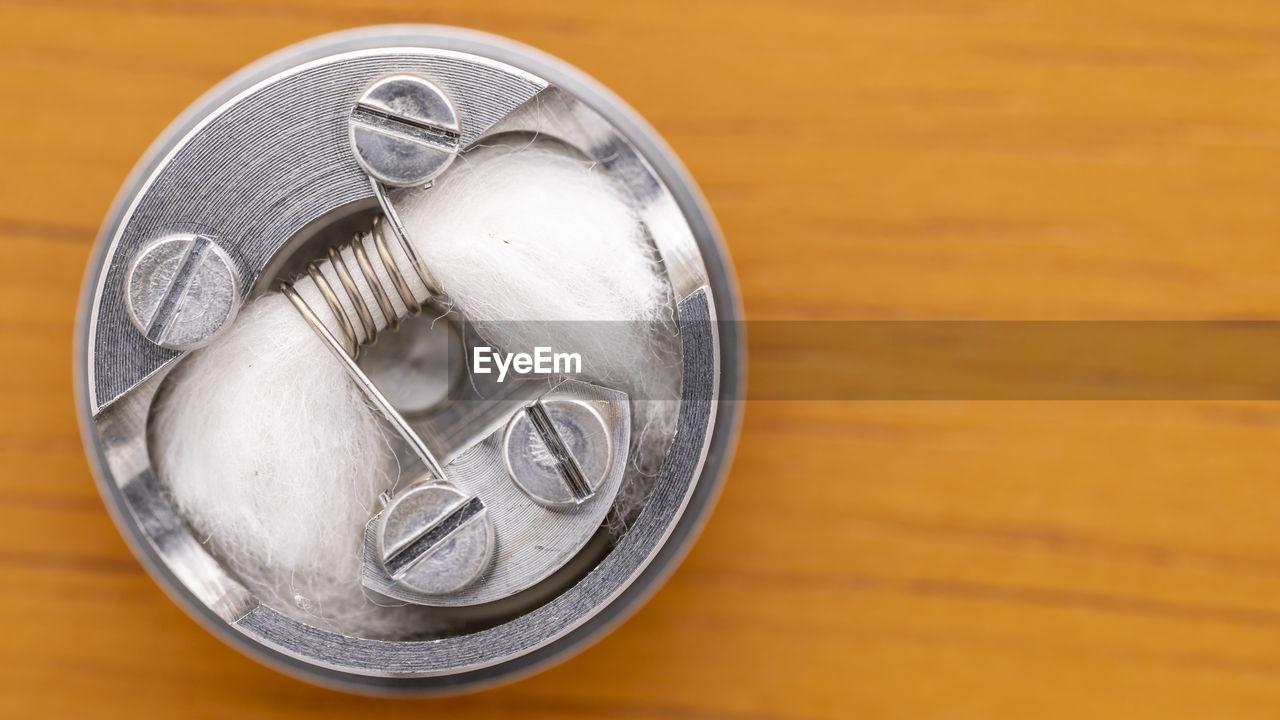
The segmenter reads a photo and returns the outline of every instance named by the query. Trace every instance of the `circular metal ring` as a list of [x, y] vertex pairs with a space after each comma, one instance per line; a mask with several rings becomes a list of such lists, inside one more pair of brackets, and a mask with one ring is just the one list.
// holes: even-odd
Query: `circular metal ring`
[[[166, 133], [140, 164], [105, 222], [85, 284], [77, 331], [77, 399], [87, 447], [103, 496], [148, 569], [192, 615], [237, 648], [286, 671], [353, 691], [382, 694], [456, 691], [506, 679], [566, 656], [634, 610], [667, 575], [703, 523], [716, 497], [735, 442], [744, 368], [739, 306], [727, 254], [697, 189], [660, 139], [624, 104], [589, 78], [541, 53], [498, 38], [450, 28], [395, 26], [337, 34], [303, 44], [262, 61], [213, 90]], [[167, 505], [146, 462], [146, 419], [159, 382], [181, 353], [146, 344], [130, 323], [119, 301], [124, 262], [158, 231], [171, 231], [182, 223], [207, 226], [232, 217], [222, 234], [232, 258], [244, 271], [246, 289], [274, 253], [307, 223], [334, 209], [380, 195], [347, 157], [314, 153], [316, 138], [341, 137], [345, 105], [373, 80], [395, 70], [432, 76], [458, 100], [462, 145], [468, 146], [540, 92], [575, 105], [573, 123], [544, 129], [550, 134], [591, 126], [602, 134], [567, 139], [601, 163], [624, 159], [636, 173], [632, 193], [651, 210], [677, 220], [674, 236], [654, 240], [665, 259], [679, 302], [685, 376], [676, 439], [645, 511], [622, 539], [579, 581], [544, 604], [491, 627], [424, 643], [375, 641], [326, 633], [261, 606], [211, 560]], [[190, 177], [206, 177], [217, 190], [181, 206], [171, 200]], [[295, 173], [264, 189], [244, 167], [277, 167], [296, 163]], [[308, 269], [340, 323], [352, 326], [327, 279]], [[288, 129], [303, 128], [292, 145], [239, 147], [225, 143], [270, 142]], [[276, 217], [285, 194], [294, 200], [287, 215]], [[262, 131], [246, 141], [246, 122]], [[263, 161], [238, 163], [242, 155]]]

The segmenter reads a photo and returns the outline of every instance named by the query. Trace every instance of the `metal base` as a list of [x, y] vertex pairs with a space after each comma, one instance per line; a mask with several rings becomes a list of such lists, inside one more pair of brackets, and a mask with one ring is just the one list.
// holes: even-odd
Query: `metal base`
[[[154, 577], [190, 614], [233, 646], [272, 666], [314, 682], [371, 694], [459, 691], [511, 679], [573, 652], [633, 611], [674, 568], [714, 504], [736, 440], [745, 363], [736, 288], [719, 232], [691, 180], [652, 130], [618, 99], [582, 74], [541, 53], [495, 37], [449, 28], [422, 26], [388, 26], [331, 35], [285, 50], [237, 74], [199, 101], [163, 135], [132, 174], [104, 224], [86, 278], [76, 329], [76, 392], [82, 432], [103, 496], [119, 527]], [[147, 413], [156, 384], [180, 353], [148, 343], [128, 320], [119, 290], [126, 258], [158, 230], [237, 233], [229, 209], [245, 227], [235, 254], [247, 288], [288, 238], [331, 209], [366, 199], [371, 190], [352, 158], [314, 153], [314, 142], [299, 144], [328, 165], [321, 187], [297, 188], [306, 172], [283, 178], [274, 194], [253, 188], [263, 207], [245, 198], [191, 208], [177, 181], [217, 166], [242, 175], [246, 168], [223, 157], [230, 127], [255, 127], [290, 93], [307, 92], [306, 110], [282, 122], [304, 122], [317, 137], [343, 150], [323, 108], [351, 103], [376, 74], [405, 69], [440, 78], [458, 101], [464, 146], [492, 129], [539, 130], [562, 137], [605, 164], [623, 163], [676, 292], [683, 345], [684, 387], [676, 439], [651, 498], [633, 526], [599, 564], [558, 597], [507, 622], [480, 631], [424, 642], [385, 642], [346, 637], [307, 626], [260, 605], [207, 555], [162, 499], [144, 445]], [[308, 198], [308, 205], [276, 219], [276, 203], [283, 196]], [[244, 176], [219, 182], [243, 186]], [[276, 141], [264, 128], [260, 141]]]

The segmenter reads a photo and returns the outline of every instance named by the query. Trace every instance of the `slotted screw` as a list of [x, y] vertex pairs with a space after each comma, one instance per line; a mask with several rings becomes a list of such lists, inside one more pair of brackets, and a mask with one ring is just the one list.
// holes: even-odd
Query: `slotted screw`
[[233, 320], [240, 306], [239, 278], [234, 263], [211, 236], [199, 234], [177, 234], [163, 237], [142, 248], [132, 260], [125, 277], [125, 303], [128, 314], [135, 327], [149, 340], [159, 346], [177, 350], [191, 350], [206, 344]]
[[410, 590], [429, 595], [445, 594], [463, 589], [477, 580], [487, 568], [493, 553], [495, 543], [492, 525], [483, 502], [477, 497], [469, 496], [448, 482], [432, 482], [412, 486], [397, 494], [383, 511], [377, 535], [378, 555], [382, 568], [393, 581]]
[[546, 398], [526, 407], [509, 421], [504, 437], [504, 458], [510, 478], [532, 499], [545, 507], [562, 510], [573, 510], [590, 500], [609, 475], [613, 453], [608, 425], [602, 417], [587, 404], [569, 398]]
[[349, 118], [349, 138], [357, 161], [367, 174], [385, 184], [395, 186], [414, 186], [423, 185], [442, 172], [452, 163], [460, 147], [460, 124], [456, 108], [441, 88], [427, 79], [415, 75], [395, 74], [376, 81], [361, 95]]

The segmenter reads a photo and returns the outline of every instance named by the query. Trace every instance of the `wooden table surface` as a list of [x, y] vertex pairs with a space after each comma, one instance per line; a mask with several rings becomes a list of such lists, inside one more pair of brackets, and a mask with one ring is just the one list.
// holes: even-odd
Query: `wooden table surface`
[[369, 700], [311, 687], [256, 665], [207, 634], [165, 597], [124, 546], [98, 497], [78, 439], [71, 388], [71, 337], [80, 279], [99, 223], [133, 163], [174, 116], [218, 80], [265, 53], [322, 32], [381, 22], [440, 22], [499, 32], [562, 57], [608, 84], [658, 127], [699, 180], [725, 231], [751, 319], [1219, 320], [1280, 318], [1280, 5], [1271, 0], [893, 0], [603, 4], [313, 0], [201, 0], [196, 3], [0, 0], [0, 342], [5, 347], [0, 392], [0, 716], [227, 718], [571, 718], [1274, 717], [1280, 708], [1280, 405], [1275, 402], [768, 401], [748, 406], [739, 452], [720, 504], [700, 541], [667, 586], [629, 622], [581, 655], [543, 674], [474, 696], [406, 701]]

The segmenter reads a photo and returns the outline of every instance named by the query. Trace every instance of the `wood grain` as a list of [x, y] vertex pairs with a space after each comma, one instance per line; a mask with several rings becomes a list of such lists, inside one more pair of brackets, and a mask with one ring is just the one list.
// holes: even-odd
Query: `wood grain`
[[255, 665], [209, 636], [162, 595], [125, 548], [97, 496], [78, 439], [71, 394], [70, 345], [79, 281], [98, 225], [133, 162], [176, 114], [217, 81], [260, 55], [322, 32], [381, 22], [444, 22], [501, 33], [557, 54], [605, 82], [651, 120], [697, 176], [729, 238], [750, 319], [1276, 319], [1280, 314], [1280, 6], [1272, 0], [1043, 0], [914, 0], [591, 3], [351, 2], [347, 0], [41, 1], [0, 3], [0, 342], [5, 350], [0, 385], [0, 715], [15, 717], [454, 718], [1272, 717], [1280, 703], [1280, 502], [1275, 482], [1280, 405], [1261, 402], [759, 402], [749, 406], [736, 464], [717, 512], [685, 564], [646, 608], [605, 640], [558, 668], [500, 689], [450, 700], [374, 701], [314, 688]]

